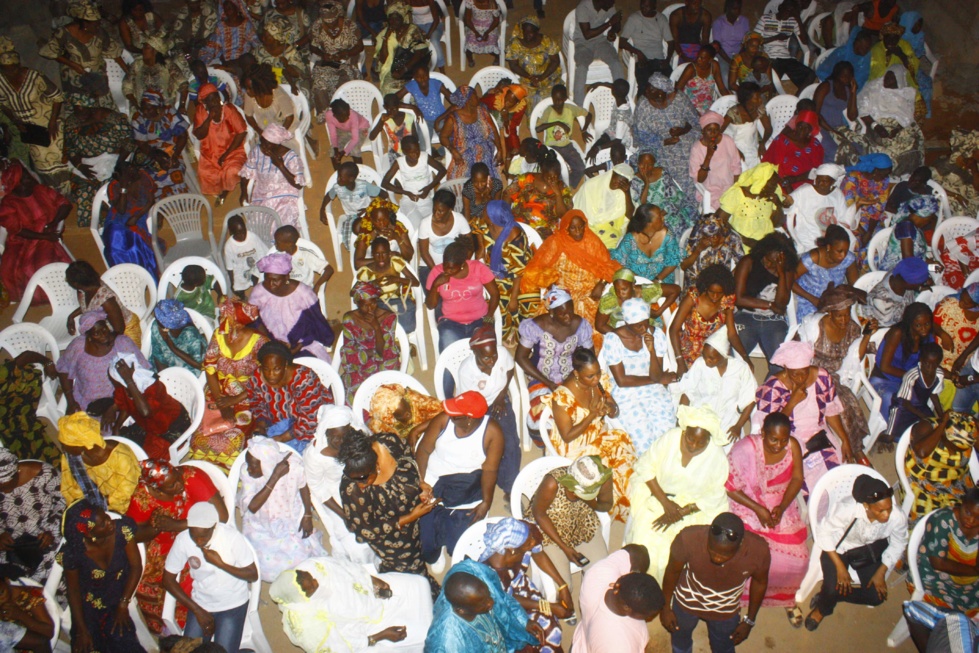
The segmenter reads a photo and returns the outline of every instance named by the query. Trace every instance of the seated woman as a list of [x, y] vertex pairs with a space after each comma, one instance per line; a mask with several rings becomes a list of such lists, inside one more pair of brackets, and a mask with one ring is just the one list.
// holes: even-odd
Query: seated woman
[[845, 173], [844, 167], [831, 163], [818, 166], [813, 172], [814, 176], [812, 183], [803, 184], [791, 193], [793, 203], [791, 212], [787, 217], [787, 228], [792, 235], [798, 252], [807, 252], [817, 247], [816, 240], [824, 235], [830, 225], [839, 225], [849, 232], [856, 226], [850, 222], [855, 216], [848, 208], [839, 184]]
[[[276, 211], [280, 219], [280, 224], [300, 228], [300, 220], [299, 203], [306, 181], [300, 157], [284, 143], [292, 139], [292, 133], [277, 123], [272, 123], [262, 131], [257, 148], [253, 146], [244, 165], [240, 169], [239, 174], [241, 178], [241, 198], [256, 206], [266, 207]], [[250, 180], [254, 182], [250, 195], [247, 188]]]
[[744, 360], [731, 355], [727, 329], [719, 329], [705, 340], [701, 355], [681, 378], [670, 385], [669, 390], [679, 405], [711, 409], [720, 419], [721, 433], [725, 435], [729, 444], [739, 440], [754, 408], [755, 394], [758, 384], [752, 371]]
[[730, 226], [727, 220], [716, 213], [703, 215], [693, 228], [687, 243], [680, 266], [685, 272], [685, 286], [690, 287], [700, 276], [703, 270], [714, 265], [720, 265], [732, 271], [744, 253], [744, 247], [740, 237]]
[[229, 67], [240, 76], [242, 69], [242, 56], [259, 46], [258, 36], [254, 22], [240, 0], [223, 0], [217, 3], [217, 24], [206, 43], [199, 52], [199, 58], [209, 65], [219, 64]]
[[[471, 337], [476, 328], [485, 322], [491, 322], [500, 302], [499, 291], [492, 270], [482, 262], [470, 259], [470, 237], [464, 234], [446, 248], [443, 258], [443, 265], [433, 267], [427, 282], [426, 307], [435, 311], [439, 338], [439, 352], [444, 351], [451, 343]], [[484, 298], [484, 289], [489, 298]]]
[[741, 357], [751, 366], [748, 355], [738, 336], [734, 317], [735, 289], [734, 279], [729, 269], [722, 264], [714, 264], [703, 269], [693, 286], [687, 289], [675, 314], [668, 333], [674, 351], [677, 355], [677, 373], [681, 378], [700, 355], [705, 340], [717, 330], [726, 329], [730, 343]]
[[158, 372], [174, 366], [196, 373], [200, 371], [208, 344], [203, 335], [192, 322], [191, 317], [181, 302], [171, 299], [162, 299], [154, 308], [154, 321], [151, 333], [151, 350], [150, 361]]
[[573, 610], [573, 602], [563, 593], [570, 590], [571, 578], [570, 562], [584, 568], [592, 561], [600, 561], [608, 556], [607, 546], [602, 533], [602, 526], [597, 513], [606, 513], [613, 507], [613, 489], [612, 472], [597, 455], [582, 455], [569, 465], [556, 467], [544, 476], [523, 512], [524, 518], [537, 526], [542, 534], [543, 550], [561, 576], [559, 586], [566, 585], [558, 595], [567, 601], [567, 606]]
[[115, 334], [124, 334], [139, 347], [141, 343], [141, 330], [139, 317], [127, 309], [112, 290], [104, 282], [91, 264], [83, 260], [77, 260], [70, 263], [65, 274], [66, 283], [77, 291], [79, 307], [69, 315], [66, 326], [69, 334], [75, 335], [75, 318], [79, 318], [85, 313], [101, 310], [105, 312], [108, 325]]
[[[198, 173], [201, 190], [204, 195], [217, 195], [216, 205], [222, 205], [230, 191], [239, 184], [239, 172], [247, 160], [244, 144], [247, 134], [247, 125], [239, 110], [232, 105], [224, 103], [216, 86], [208, 83], [200, 86], [193, 124], [193, 134], [200, 142], [200, 154], [198, 160]], [[226, 0], [221, 6], [234, 4], [233, 0]]]
[[[455, 211], [456, 195], [445, 188], [434, 192], [431, 215], [423, 218], [418, 227], [418, 235], [419, 275], [422, 281], [426, 281], [431, 269], [441, 263], [445, 248], [459, 236], [470, 232], [469, 217]], [[482, 211], [471, 216], [471, 220], [477, 220], [482, 215]], [[484, 208], [495, 197], [488, 197], [482, 204]], [[472, 172], [473, 177], [478, 173]], [[471, 183], [472, 178], [466, 182]]]
[[[143, 574], [137, 587], [135, 598], [150, 630], [156, 634], [163, 632], [162, 610], [165, 594], [163, 584], [163, 566], [177, 534], [187, 529], [187, 514], [191, 506], [199, 502], [209, 502], [216, 508], [222, 522], [229, 518], [226, 503], [206, 473], [199, 468], [188, 466], [173, 466], [161, 458], [140, 461], [141, 476], [126, 513], [136, 524], [135, 540], [146, 544], [146, 557]], [[177, 621], [182, 624], [186, 616], [186, 607], [177, 603]], [[183, 590], [190, 592], [189, 576]]]
[[946, 411], [938, 417], [920, 421], [911, 428], [911, 439], [906, 458], [904, 462], [914, 501], [908, 518], [911, 526], [933, 510], [954, 507], [969, 490], [976, 486], [969, 469], [969, 462], [977, 441], [976, 433], [977, 425], [974, 414]]
[[401, 350], [395, 334], [397, 319], [395, 314], [379, 305], [382, 294], [380, 288], [375, 282], [360, 282], [355, 284], [350, 293], [357, 308], [343, 315], [342, 324], [343, 348], [336, 354], [340, 359], [340, 375], [346, 391], [346, 401], [351, 404], [354, 396], [362, 382], [379, 371], [400, 369]]
[[[101, 308], [82, 314], [79, 330], [83, 333], [71, 341], [55, 367], [63, 391], [67, 400], [67, 413], [89, 410], [100, 417], [113, 399], [114, 389], [108, 374], [116, 354], [130, 354], [136, 357], [140, 367], [149, 370], [150, 366], [135, 343], [124, 335], [117, 335], [110, 327], [105, 311]], [[50, 375], [53, 370], [46, 370]]]
[[749, 435], [732, 446], [729, 457], [730, 474], [725, 486], [729, 498], [730, 510], [743, 521], [747, 530], [760, 536], [767, 542], [772, 558], [763, 607], [784, 606], [791, 625], [798, 628], [803, 622], [803, 613], [794, 600], [808, 569], [809, 551], [807, 544], [808, 530], [802, 518], [796, 498], [803, 485], [803, 455], [799, 442], [790, 435], [791, 419], [782, 413], [771, 413], [765, 419], [760, 434]]
[[637, 207], [643, 204], [653, 204], [663, 209], [665, 223], [672, 236], [679, 239], [686, 229], [694, 225], [699, 214], [694, 195], [687, 195], [673, 179], [669, 172], [663, 166], [658, 166], [656, 156], [651, 152], [643, 152], [637, 158], [636, 174], [630, 183], [630, 190], [633, 206]]
[[739, 261], [734, 271], [736, 304], [737, 310], [734, 318], [741, 344], [749, 354], [759, 345], [768, 361], [784, 340], [789, 330], [786, 315], [799, 262], [792, 241], [781, 233], [774, 232], [765, 236], [754, 245], [748, 254]]
[[129, 614], [129, 605], [134, 597], [143, 569], [141, 556], [135, 540], [136, 525], [128, 516], [112, 520], [101, 505], [86, 499], [75, 502], [66, 510], [63, 525], [64, 544], [62, 551], [69, 606], [71, 610], [71, 639], [73, 647], [81, 649], [146, 653], [138, 639], [135, 626]]
[[[632, 203], [630, 183], [635, 174], [633, 169], [624, 159], [609, 168], [584, 181], [576, 191], [573, 201], [574, 208], [582, 212], [589, 220], [589, 224], [608, 249], [613, 249], [621, 242], [629, 217], [634, 213], [635, 208]], [[617, 146], [617, 150], [622, 154], [622, 148]]]
[[186, 171], [182, 156], [188, 141], [188, 123], [185, 117], [165, 101], [162, 95], [153, 89], [149, 89], [142, 94], [140, 102], [133, 115], [131, 123], [137, 151], [144, 157], [145, 165], [152, 170], [152, 177], [157, 189], [157, 200], [177, 194], [189, 192], [186, 182]]
[[265, 433], [270, 438], [286, 444], [301, 454], [312, 439], [316, 424], [316, 414], [321, 405], [335, 403], [330, 390], [324, 387], [315, 372], [307, 367], [293, 364], [293, 354], [286, 345], [278, 341], [270, 341], [263, 345], [257, 355], [259, 367], [244, 386], [245, 401], [249, 407], [256, 431]]
[[[650, 325], [662, 325], [660, 318], [663, 312], [673, 304], [680, 294], [679, 285], [654, 283], [638, 285], [636, 276], [628, 267], [622, 267], [612, 275], [612, 291], [606, 291], [600, 300], [595, 318], [595, 331], [602, 334], [608, 333], [622, 325], [622, 306], [625, 301], [635, 298], [640, 299], [650, 307]], [[658, 303], [661, 297], [663, 301]]]
[[[544, 301], [548, 312], [535, 318], [524, 320], [519, 327], [519, 342], [514, 358], [527, 377], [530, 403], [527, 418], [527, 425], [532, 431], [532, 438], [538, 429], [538, 421], [544, 405], [542, 400], [553, 391], [572, 373], [572, 354], [580, 347], [593, 348], [593, 331], [589, 321], [575, 313], [571, 295], [562, 288], [553, 285], [545, 294]], [[539, 435], [534, 439], [542, 446]]]
[[573, 372], [551, 393], [549, 399], [554, 421], [552, 433], [547, 434], [557, 455], [574, 458], [584, 454], [598, 453], [603, 463], [613, 470], [614, 504], [609, 513], [614, 518], [624, 522], [628, 516], [630, 503], [627, 494], [636, 459], [635, 448], [628, 433], [608, 424], [604, 418], [619, 416], [619, 407], [611, 396], [611, 383], [602, 371], [597, 358], [592, 350], [580, 347], [572, 355]]
[[979, 321], [979, 284], [971, 284], [960, 291], [939, 301], [934, 310], [934, 323], [952, 338], [952, 346], [944, 350], [943, 368], [950, 371], [967, 375], [977, 372], [969, 363], [976, 337], [979, 333], [976, 326]]
[[[718, 209], [721, 196], [730, 188], [742, 171], [743, 165], [742, 157], [734, 140], [722, 131], [725, 119], [718, 113], [713, 111], [706, 111], [700, 118], [699, 123], [701, 134], [697, 142], [693, 145], [690, 153], [688, 171], [689, 176], [705, 188], [709, 197], [709, 207], [713, 212]], [[699, 203], [703, 203], [704, 195], [698, 188], [696, 197]]]
[[761, 160], [776, 165], [784, 193], [788, 193], [809, 180], [810, 172], [824, 162], [824, 149], [818, 138], [820, 132], [818, 113], [804, 110], [796, 114], [768, 146]]
[[728, 88], [737, 93], [742, 85], [748, 83], [758, 85], [763, 103], [767, 102], [777, 91], [773, 88], [771, 60], [763, 50], [764, 38], [757, 32], [747, 32], [743, 38], [741, 51], [734, 56], [729, 70], [727, 84]]
[[60, 522], [66, 505], [61, 493], [59, 475], [52, 465], [39, 461], [18, 461], [18, 457], [5, 447], [0, 447], [0, 540], [6, 544], [0, 555], [0, 564], [7, 565], [14, 562], [14, 557], [7, 552], [19, 553], [28, 550], [39, 552], [35, 567], [20, 569], [21, 575], [41, 583], [45, 582], [52, 568], [58, 548], [55, 544], [60, 537]]
[[856, 218], [852, 224], [854, 235], [860, 239], [859, 250], [864, 251], [875, 233], [881, 228], [885, 217], [886, 199], [889, 195], [891, 188], [890, 176], [893, 169], [892, 159], [885, 154], [870, 154], [862, 156], [856, 164], [848, 167], [846, 175], [840, 183], [840, 187], [848, 207], [856, 207]]
[[776, 165], [765, 162], [744, 171], [730, 188], [720, 197], [718, 215], [727, 221], [732, 229], [740, 236], [746, 248], [755, 246], [763, 237], [783, 226], [785, 219], [784, 210], [792, 205], [792, 199], [784, 193]]
[[191, 76], [186, 59], [182, 56], [169, 57], [171, 46], [162, 26], [158, 33], [147, 36], [137, 51], [132, 53], [137, 55], [129, 66], [122, 83], [122, 93], [129, 101], [130, 111], [135, 110], [147, 90], [152, 90], [162, 95], [165, 102], [171, 106], [177, 103], [180, 96], [187, 92], [188, 83], [187, 78]]
[[419, 282], [407, 267], [407, 263], [401, 256], [391, 253], [391, 245], [385, 237], [377, 236], [370, 244], [371, 257], [364, 266], [357, 270], [356, 278], [359, 282], [375, 284], [380, 290], [378, 302], [383, 308], [397, 316], [397, 321], [408, 334], [417, 330], [416, 305], [412, 290]]
[[507, 65], [519, 78], [519, 83], [531, 91], [527, 99], [529, 106], [536, 106], [541, 100], [550, 97], [551, 89], [562, 81], [562, 72], [560, 54], [560, 45], [542, 32], [539, 17], [532, 14], [524, 17], [513, 27], [511, 37], [507, 42], [505, 56]]
[[919, 549], [918, 564], [925, 602], [948, 611], [961, 612], [972, 618], [979, 612], [979, 596], [977, 592], [979, 580], [979, 571], [976, 566], [976, 553], [979, 542], [979, 490], [971, 487], [953, 505], [941, 508], [929, 517]]
[[492, 176], [498, 177], [497, 169], [502, 165], [504, 152], [499, 131], [488, 109], [480, 103], [474, 89], [468, 86], [461, 86], [449, 96], [453, 106], [444, 118], [440, 132], [441, 143], [451, 155], [451, 161], [447, 168], [446, 180], [465, 178], [475, 163], [480, 162], [487, 166]]
[[258, 310], [250, 304], [229, 297], [220, 307], [218, 328], [214, 332], [206, 350], [203, 365], [206, 381], [205, 395], [207, 402], [202, 427], [190, 438], [190, 459], [204, 460], [229, 467], [245, 445], [246, 431], [250, 432], [251, 416], [245, 403], [246, 395], [244, 387], [259, 367], [257, 353], [269, 338], [248, 327], [258, 319]]
[[[568, 583], [564, 581], [548, 554], [542, 547], [543, 536], [538, 527], [526, 521], [505, 517], [500, 521], [488, 527], [483, 538], [485, 548], [478, 560], [494, 570], [502, 582], [504, 591], [515, 599], [544, 633], [544, 651], [561, 646], [562, 632], [559, 620], [574, 616], [574, 608]], [[530, 571], [531, 560], [561, 588], [558, 594], [558, 601], [548, 601], [531, 576]]]
[[612, 276], [622, 265], [613, 259], [599, 237], [588, 227], [587, 218], [580, 210], [570, 210], [562, 217], [559, 227], [544, 241], [525, 268], [521, 280], [520, 301], [527, 315], [540, 314], [540, 291], [556, 284], [570, 294], [574, 302], [574, 312], [592, 323], [597, 311], [597, 305], [606, 285], [611, 282]]
[[[490, 168], [485, 164], [480, 162], [473, 165], [470, 171], [470, 177], [463, 184], [461, 192], [464, 218], [468, 221], [482, 215], [489, 201], [497, 199], [509, 199], [502, 196], [503, 188], [503, 182], [498, 178], [490, 175]], [[569, 188], [566, 200], [570, 207], [572, 192]], [[512, 210], [516, 211], [518, 207], [514, 206]], [[556, 154], [552, 153], [552, 157], [556, 158]], [[558, 167], [558, 175], [560, 178], [560, 171]]]
[[[756, 83], [744, 81], [740, 84], [737, 91], [737, 103], [725, 114], [721, 130], [733, 139], [741, 155], [744, 170], [750, 169], [760, 163], [760, 158], [764, 153], [765, 146], [772, 133], [772, 125], [765, 106], [765, 101], [760, 88]], [[760, 121], [763, 127], [763, 133], [759, 136], [756, 120]]]
[[[573, 207], [573, 190], [564, 183], [556, 153], [550, 150], [541, 158], [538, 171], [519, 175], [503, 190], [502, 199], [510, 204], [517, 220], [534, 228], [545, 239], [558, 229], [561, 218]], [[468, 218], [478, 215], [474, 208]]]
[[366, 265], [369, 261], [367, 254], [376, 238], [382, 237], [388, 240], [391, 250], [396, 253], [406, 261], [411, 261], [414, 257], [414, 249], [405, 226], [397, 220], [398, 206], [381, 197], [375, 197], [363, 212], [361, 217], [352, 223], [352, 233], [355, 238], [354, 252], [353, 257], [355, 266], [360, 267]]
[[494, 119], [498, 120], [501, 127], [501, 138], [506, 147], [508, 158], [506, 163], [511, 166], [510, 159], [520, 148], [521, 142], [519, 131], [528, 107], [527, 100], [528, 89], [522, 85], [513, 83], [511, 79], [505, 78], [500, 80], [494, 88], [487, 90], [480, 101], [489, 108]]
[[250, 542], [258, 555], [262, 581], [271, 582], [282, 572], [311, 557], [326, 555], [318, 535], [314, 538], [313, 510], [300, 453], [295, 452], [283, 453], [274, 440], [256, 435], [251, 438], [244, 454], [246, 470], [240, 476], [241, 486], [237, 493], [236, 504], [242, 516], [242, 533]]
[[702, 47], [691, 65], [686, 66], [676, 82], [676, 88], [685, 92], [699, 114], [703, 115], [709, 110], [715, 99], [728, 94], [718, 61], [715, 60], [716, 51], [712, 45], [708, 44]]
[[831, 224], [826, 229], [825, 235], [816, 240], [816, 248], [801, 255], [795, 274], [795, 282], [793, 289], [797, 296], [797, 318], [800, 322], [807, 316], [816, 312], [816, 308], [825, 292], [831, 288], [855, 283], [859, 275], [859, 267], [855, 256], [850, 250], [850, 238], [846, 230], [838, 225]]
[[72, 260], [61, 240], [64, 222], [72, 207], [70, 202], [55, 189], [38, 183], [30, 172], [17, 160], [12, 160], [0, 174], [0, 185], [3, 189], [3, 196], [0, 202], [0, 225], [8, 232], [3, 255], [0, 259], [0, 280], [11, 301], [19, 301], [33, 274], [44, 265], [57, 262], [68, 263]]
[[54, 625], [46, 607], [42, 588], [11, 584], [9, 579], [0, 577], [0, 611], [4, 612], [0, 642], [4, 650], [43, 651], [50, 650], [50, 640], [54, 634]]
[[929, 195], [915, 197], [906, 202], [902, 203], [892, 224], [893, 228], [887, 242], [884, 250], [877, 262], [878, 269], [891, 272], [902, 259], [912, 257], [924, 260], [931, 257], [930, 239], [928, 235], [936, 222], [941, 209], [937, 197]]
[[273, 252], [260, 259], [256, 265], [258, 271], [264, 273], [264, 280], [253, 288], [249, 297], [250, 303], [259, 310], [260, 324], [270, 337], [288, 344], [290, 349], [305, 355], [311, 355], [325, 361], [330, 361], [329, 347], [333, 345], [334, 335], [320, 307], [318, 297], [310, 287], [289, 277], [292, 270], [292, 257], [287, 253]]
[[505, 344], [516, 342], [520, 319], [518, 294], [523, 273], [534, 253], [525, 233], [518, 225], [508, 204], [500, 200], [493, 200], [488, 203], [483, 216], [476, 217], [470, 222], [474, 236], [478, 239], [476, 243], [477, 256], [487, 264], [494, 275], [500, 299], [500, 310], [503, 321], [503, 336]]
[[816, 105], [816, 113], [819, 117], [819, 124], [826, 130], [822, 143], [826, 161], [831, 163], [835, 161], [838, 147], [837, 138], [842, 142], [843, 137], [837, 130], [856, 122], [859, 116], [857, 104], [858, 86], [853, 65], [847, 61], [841, 61], [832, 68], [832, 73], [816, 88], [813, 98]]
[[397, 384], [387, 384], [379, 387], [371, 398], [368, 417], [366, 417], [367, 425], [372, 433], [393, 433], [408, 441], [411, 451], [414, 451], [415, 444], [427, 428], [430, 421], [443, 412], [442, 402], [436, 398], [421, 394], [414, 390]]
[[632, 515], [631, 527], [625, 533], [625, 542], [645, 545], [650, 555], [649, 574], [661, 582], [669, 560], [670, 544], [678, 533], [687, 526], [709, 524], [721, 513], [730, 509], [725, 487], [729, 471], [728, 462], [719, 440], [721, 434], [719, 418], [708, 408], [681, 407], [678, 411], [678, 427], [667, 432], [637, 461], [629, 493]]
[[107, 187], [108, 208], [101, 236], [104, 246], [103, 254], [110, 266], [125, 263], [131, 263], [142, 266], [155, 278], [159, 277], [159, 270], [147, 224], [148, 215], [157, 198], [157, 187], [147, 170], [124, 160], [118, 164]]
[[377, 49], [372, 67], [377, 74], [382, 95], [399, 92], [410, 77], [413, 70], [420, 65], [427, 66], [432, 55], [429, 49], [428, 40], [422, 31], [412, 23], [412, 11], [407, 2], [392, 2], [386, 5], [385, 14], [388, 22], [373, 39]]
[[852, 318], [851, 309], [860, 299], [862, 293], [850, 286], [841, 284], [823, 291], [818, 304], [818, 311], [801, 320], [798, 331], [799, 340], [812, 344], [814, 352], [813, 365], [828, 372], [831, 376], [844, 409], [841, 416], [850, 441], [850, 448], [857, 460], [863, 455], [863, 439], [870, 431], [861, 405], [851, 388], [854, 384], [872, 337], [878, 327], [876, 319], [868, 320], [863, 330]]
[[[821, 530], [813, 534], [822, 552], [819, 558], [823, 574], [822, 587], [813, 600], [813, 609], [805, 619], [806, 630], [815, 631], [824, 618], [830, 616], [840, 601], [859, 605], [878, 606], [886, 600], [888, 592], [886, 576], [902, 558], [908, 542], [907, 520], [900, 510], [894, 510], [891, 487], [875, 476], [864, 474], [854, 480], [850, 498], [845, 497], [837, 503], [826, 519]], [[849, 570], [852, 566], [859, 579], [859, 584], [853, 584]]]
[[820, 478], [829, 470], [854, 459], [848, 433], [841, 418], [844, 409], [832, 377], [826, 370], [813, 366], [814, 350], [809, 342], [790, 341], [781, 345], [772, 357], [770, 363], [783, 369], [768, 378], [756, 391], [756, 410], [752, 418], [752, 430], [758, 432], [766, 416], [771, 413], [780, 412], [790, 417], [792, 434], [811, 460], [806, 462], [804, 487], [807, 496]]
[[641, 299], [627, 299], [622, 305], [622, 324], [605, 336], [599, 360], [611, 377], [611, 396], [620, 407], [618, 419], [631, 437], [637, 456], [641, 456], [657, 439], [674, 426], [676, 420], [672, 400], [665, 386], [675, 378], [675, 374], [663, 372], [663, 362], [667, 355], [667, 341], [662, 329], [650, 327], [650, 306]]
[[[434, 564], [442, 554], [443, 546], [451, 556], [459, 538], [471, 524], [484, 519], [492, 506], [494, 487], [502, 484], [500, 465], [504, 449], [504, 439], [500, 426], [489, 416], [486, 399], [477, 391], [469, 391], [443, 401], [444, 412], [430, 422], [415, 452], [417, 467], [425, 485], [430, 486], [437, 505], [419, 520], [422, 554], [428, 564]], [[512, 468], [506, 475], [511, 479], [517, 474]]]
[[657, 205], [646, 203], [637, 207], [626, 228], [626, 232], [618, 246], [611, 252], [611, 256], [626, 268], [641, 276], [658, 283], [674, 284], [674, 271], [681, 261], [680, 251], [677, 241], [667, 228], [665, 222], [665, 211]]
[[323, 556], [310, 559], [282, 572], [269, 588], [269, 594], [282, 613], [282, 626], [290, 641], [307, 653], [329, 650], [366, 653], [382, 642], [396, 642], [402, 646], [420, 645], [431, 623], [432, 603], [429, 586], [425, 579], [409, 574], [391, 573], [372, 573], [359, 564], [329, 556]]
[[870, 50], [875, 41], [870, 32], [860, 29], [851, 29], [847, 42], [832, 50], [820, 63], [816, 71], [819, 79], [824, 80], [829, 79], [840, 62], [847, 62], [852, 66], [858, 91], [862, 89], [869, 79], [870, 73]]
[[[114, 387], [113, 402], [102, 415], [102, 424], [107, 432], [119, 434], [142, 446], [151, 459], [166, 459], [170, 456], [169, 447], [191, 426], [191, 419], [185, 407], [168, 393], [165, 384], [159, 380], [151, 369], [140, 367], [135, 355], [118, 353], [113, 356], [108, 369], [108, 373]], [[123, 425], [131, 416], [133, 423], [127, 426]]]
[[393, 433], [386, 432], [363, 437], [344, 437], [337, 456], [338, 462], [344, 467], [340, 490], [343, 508], [347, 522], [359, 540], [368, 544], [380, 560], [377, 568], [381, 573], [396, 572], [420, 575], [428, 581], [433, 598], [438, 593], [439, 585], [430, 574], [423, 558], [419, 520], [434, 509], [436, 503], [431, 487], [423, 483], [408, 443]]
[[653, 73], [637, 101], [633, 117], [632, 137], [635, 150], [639, 154], [651, 151], [656, 155], [656, 159], [670, 174], [687, 196], [693, 197], [695, 193], [693, 182], [688, 176], [689, 152], [699, 137], [694, 129], [699, 123], [699, 115], [686, 95], [677, 93], [673, 83], [662, 73]]
[[132, 450], [126, 445], [116, 441], [106, 442], [102, 437], [99, 421], [82, 412], [76, 412], [61, 418], [58, 423], [58, 439], [64, 453], [61, 460], [61, 492], [68, 506], [82, 498], [94, 504], [119, 513], [126, 512], [140, 476], [139, 464]]

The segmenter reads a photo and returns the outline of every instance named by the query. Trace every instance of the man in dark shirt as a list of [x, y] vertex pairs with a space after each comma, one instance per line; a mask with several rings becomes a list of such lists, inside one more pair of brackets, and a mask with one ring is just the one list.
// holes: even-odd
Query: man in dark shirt
[[[663, 591], [666, 605], [659, 616], [663, 625], [671, 634], [673, 653], [691, 653], [693, 645], [692, 634], [700, 620], [707, 621], [711, 653], [734, 653], [735, 647], [749, 636], [767, 588], [770, 554], [767, 542], [756, 534], [746, 533], [741, 519], [732, 513], [722, 513], [708, 526], [691, 526], [682, 530], [673, 541], [668, 565], [664, 576]], [[740, 618], [740, 600], [749, 577], [751, 581], [747, 614]]]

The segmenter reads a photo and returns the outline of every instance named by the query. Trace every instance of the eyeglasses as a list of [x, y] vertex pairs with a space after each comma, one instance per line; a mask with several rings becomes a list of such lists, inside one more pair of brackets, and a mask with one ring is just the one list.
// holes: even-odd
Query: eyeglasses
[[713, 524], [710, 529], [712, 536], [717, 537], [726, 536], [727, 540], [731, 542], [736, 542], [741, 539], [741, 535], [733, 530], [724, 528]]

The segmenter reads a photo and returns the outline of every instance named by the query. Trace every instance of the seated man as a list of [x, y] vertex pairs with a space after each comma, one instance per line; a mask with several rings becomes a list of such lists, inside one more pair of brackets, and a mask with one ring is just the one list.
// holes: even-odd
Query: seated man
[[640, 11], [630, 15], [623, 28], [619, 40], [620, 48], [636, 56], [635, 73], [635, 80], [646, 80], [656, 71], [668, 76], [673, 73], [666, 54], [665, 43], [673, 40], [668, 18], [661, 12], [657, 12], [655, 0], [640, 0]]
[[799, 17], [799, 6], [796, 0], [784, 0], [775, 14], [763, 14], [753, 30], [763, 36], [764, 51], [770, 57], [776, 75], [787, 75], [797, 89], [796, 94], [817, 80], [814, 71], [792, 56], [789, 45], [790, 39], [794, 37], [802, 44], [810, 45], [806, 31], [801, 28], [802, 21]]

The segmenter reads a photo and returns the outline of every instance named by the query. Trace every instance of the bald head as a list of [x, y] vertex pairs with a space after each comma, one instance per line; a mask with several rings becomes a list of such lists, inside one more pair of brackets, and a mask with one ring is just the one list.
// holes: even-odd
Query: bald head
[[472, 615], [473, 616], [487, 612], [494, 606], [488, 587], [477, 577], [466, 572], [459, 571], [451, 575], [444, 583], [443, 590], [446, 598], [460, 616]]

